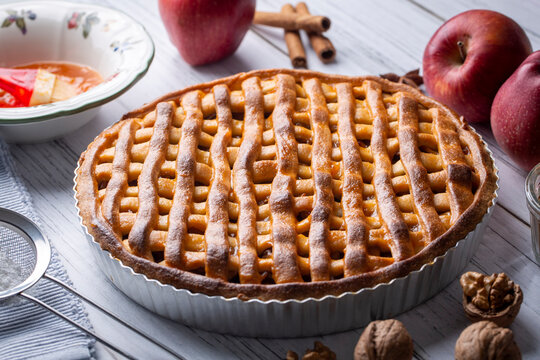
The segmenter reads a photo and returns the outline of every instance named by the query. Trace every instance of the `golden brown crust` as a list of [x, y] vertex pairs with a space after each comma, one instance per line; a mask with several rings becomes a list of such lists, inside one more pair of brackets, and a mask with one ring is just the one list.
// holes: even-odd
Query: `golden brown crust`
[[211, 277], [227, 280], [228, 274], [229, 249], [228, 234], [228, 225], [229, 221], [228, 212], [228, 199], [231, 186], [230, 183], [230, 165], [227, 156], [227, 146], [230, 142], [231, 138], [232, 116], [229, 103], [229, 94], [228, 89], [224, 86], [216, 86], [213, 90], [216, 107], [216, 112], [218, 124], [218, 130], [210, 148], [210, 155], [214, 169], [213, 176], [208, 196], [208, 224], [205, 232], [206, 248], [206, 274]]
[[362, 159], [359, 145], [355, 135], [354, 126], [354, 101], [352, 85], [348, 83], [341, 83], [336, 85], [336, 89], [339, 106], [338, 112], [339, 118], [337, 131], [339, 136], [344, 168], [342, 195], [343, 213], [347, 234], [344, 262], [344, 273], [345, 277], [361, 274], [369, 270], [367, 248], [369, 233], [365, 215], [363, 209], [363, 191], [364, 185], [362, 177]]
[[196, 159], [196, 148], [198, 143], [202, 125], [203, 117], [201, 109], [200, 96], [197, 91], [193, 91], [186, 94], [181, 101], [182, 107], [185, 111], [185, 118], [181, 130], [181, 136], [178, 148], [178, 154], [176, 160], [176, 167], [177, 179], [175, 183], [174, 194], [172, 205], [169, 215], [169, 224], [166, 245], [164, 253], [165, 262], [170, 266], [181, 268], [185, 267], [186, 259], [189, 255], [184, 248], [185, 239], [187, 235], [188, 220], [190, 215], [190, 204], [192, 201], [195, 179]]
[[314, 182], [314, 201], [309, 232], [310, 277], [312, 281], [319, 281], [330, 280], [330, 273], [329, 269], [330, 259], [327, 243], [330, 239], [330, 230], [329, 223], [334, 197], [332, 190], [332, 178], [330, 172], [331, 166], [330, 162], [331, 154], [331, 134], [328, 123], [329, 114], [326, 105], [326, 101], [318, 79], [311, 79], [304, 82], [304, 87], [311, 104], [310, 109], [310, 121], [313, 132], [313, 147], [311, 164]]
[[[479, 136], [450, 110], [407, 85], [397, 84], [375, 77], [346, 77], [306, 71], [275, 69], [244, 73], [174, 92], [125, 115], [123, 119], [141, 118], [158, 107], [157, 120], [174, 122], [174, 104], [181, 104], [184, 111], [181, 132], [175, 168], [169, 157], [174, 140], [164, 140], [166, 131], [152, 133], [147, 157], [155, 147], [164, 146], [152, 165], [130, 164], [126, 169], [125, 160], [114, 158], [114, 165], [99, 162], [112, 146], [139, 151], [143, 146], [116, 139], [129, 120], [121, 121], [99, 135], [81, 156], [76, 182], [76, 194], [83, 223], [100, 246], [138, 272], [165, 283], [195, 292], [232, 297], [285, 300], [334, 295], [371, 286], [404, 276], [443, 254], [476, 227], [491, 205], [496, 188], [496, 176], [491, 158]], [[201, 130], [205, 105], [202, 96], [213, 92], [218, 122], [218, 133], [210, 150], [214, 168], [230, 166], [222, 151], [230, 142], [228, 113], [219, 107], [228, 100], [233, 113], [241, 107], [244, 117], [243, 133], [246, 138], [232, 156], [236, 156], [232, 172], [232, 184], [227, 184], [226, 175], [212, 178], [213, 168], [197, 162], [197, 144], [208, 141]], [[100, 183], [107, 172], [118, 173], [115, 188], [117, 192], [126, 193], [125, 177], [144, 176], [151, 189], [139, 191], [138, 209], [149, 207], [134, 220], [127, 213], [119, 218], [120, 225], [110, 221], [117, 196], [105, 189], [109, 210], [102, 214]], [[272, 277], [277, 284], [261, 284], [261, 267], [270, 263], [257, 257], [257, 236], [253, 225], [265, 207], [256, 205], [258, 195], [269, 191], [258, 179], [273, 179], [268, 201], [272, 220], [280, 222], [280, 226], [273, 225]], [[427, 173], [421, 165], [422, 156], [416, 148], [431, 143], [434, 137], [421, 134], [414, 138], [415, 118], [408, 115], [412, 103], [417, 103], [433, 115], [433, 132], [438, 137], [440, 157], [443, 166]], [[362, 199], [375, 195], [379, 217], [393, 237], [390, 247], [391, 257], [370, 255], [370, 225], [377, 220], [362, 213]], [[335, 86], [338, 123], [335, 131], [343, 157], [341, 162], [331, 161], [329, 174], [328, 149], [328, 113], [322, 97], [323, 85]], [[309, 122], [316, 150], [309, 151], [311, 145], [298, 142], [304, 135], [291, 122], [295, 108], [294, 94], [301, 83], [311, 103]], [[340, 234], [343, 230], [333, 229], [333, 235], [325, 235], [337, 220], [327, 212], [337, 188], [342, 192], [345, 254], [341, 261], [330, 258], [331, 238]], [[367, 127], [353, 122], [355, 109], [353, 91], [362, 88], [373, 122], [370, 148], [376, 149], [373, 154], [357, 145], [358, 132], [368, 133]], [[176, 184], [169, 216], [178, 219], [177, 223], [171, 218], [168, 234], [164, 231], [158, 196], [147, 202], [152, 187], [161, 191], [158, 183]], [[205, 243], [206, 251], [198, 252], [183, 248], [187, 231], [188, 224], [204, 224], [212, 239]], [[313, 260], [311, 268], [297, 253], [302, 246], [297, 237], [297, 230], [305, 224], [296, 218], [301, 209], [311, 210], [308, 247]], [[197, 182], [206, 182], [212, 209], [205, 218], [189, 212]], [[223, 233], [228, 213], [237, 217], [238, 254], [227, 254]], [[394, 95], [400, 124], [397, 135], [402, 146], [387, 136], [392, 132], [382, 93]], [[266, 150], [265, 113], [271, 112], [277, 159], [272, 161], [260, 157]], [[277, 78], [275, 108], [267, 108], [260, 80]], [[449, 216], [439, 214], [442, 220], [452, 217], [450, 229], [441, 234], [441, 226], [433, 217], [442, 209], [437, 200], [449, 196]], [[418, 215], [418, 226], [426, 229], [427, 240], [424, 245], [415, 243], [415, 233], [407, 227], [412, 215]], [[141, 216], [147, 224], [126, 245], [118, 231], [125, 235], [125, 226], [135, 226]], [[313, 176], [313, 196], [295, 197], [305, 173]], [[394, 195], [397, 191], [409, 191], [415, 196], [402, 196], [413, 210], [407, 217], [403, 215]], [[155, 178], [156, 163], [162, 162], [161, 171], [176, 171], [181, 181]], [[232, 191], [239, 207], [223, 212], [223, 195], [227, 189]], [[225, 88], [251, 90], [240, 105], [232, 95], [223, 95]], [[372, 175], [374, 184], [375, 194], [367, 195], [360, 189]], [[227, 268], [238, 268], [239, 283], [227, 281]], [[155, 262], [151, 257], [153, 248], [164, 250], [164, 263]], [[212, 276], [199, 275], [185, 265], [205, 267]], [[448, 194], [432, 194], [449, 178]], [[375, 163], [358, 166], [358, 160], [371, 155]], [[299, 166], [298, 160], [310, 157], [310, 168]], [[398, 151], [402, 152], [400, 165], [391, 162]], [[401, 165], [401, 178], [389, 176]], [[302, 282], [307, 270], [310, 281]], [[452, 136], [447, 134], [449, 128], [456, 130]], [[338, 180], [332, 178], [336, 173], [343, 175]], [[161, 138], [161, 142], [153, 141], [154, 136]], [[412, 185], [407, 178], [416, 179]]]
[[172, 105], [168, 103], [159, 103], [156, 107], [156, 118], [147, 156], [138, 179], [138, 203], [139, 207], [137, 213], [133, 226], [129, 234], [128, 241], [130, 249], [135, 255], [151, 259], [150, 250], [147, 246], [151, 231], [156, 227], [158, 219], [158, 193], [157, 186], [160, 168], [165, 159], [165, 150], [169, 141], [169, 128], [172, 121], [173, 111]]
[[130, 160], [128, 154], [130, 154], [133, 144], [133, 137], [137, 124], [133, 119], [128, 119], [123, 122], [122, 127], [119, 132], [117, 146], [118, 150], [115, 154], [113, 164], [112, 175], [108, 185], [110, 189], [106, 194], [102, 204], [102, 212], [105, 219], [110, 223], [114, 230], [114, 232], [117, 236], [121, 235], [119, 214], [120, 206], [121, 196], [125, 191], [128, 186], [128, 173]]
[[418, 213], [420, 222], [427, 233], [427, 240], [432, 241], [441, 235], [446, 230], [443, 225], [436, 210], [434, 200], [434, 195], [429, 183], [427, 170], [422, 163], [421, 158], [418, 141], [418, 133], [419, 133], [417, 112], [418, 108], [418, 103], [406, 95], [399, 98], [399, 111], [398, 138], [400, 145], [400, 155], [407, 175], [410, 180], [409, 185], [414, 202], [415, 207]]
[[298, 171], [297, 143], [294, 134], [293, 126], [290, 120], [294, 112], [295, 86], [295, 80], [292, 76], [285, 74], [277, 74], [277, 85], [276, 104], [273, 114], [273, 129], [275, 138], [277, 158], [277, 173], [272, 182], [272, 190], [268, 202], [272, 221], [273, 259], [273, 271], [276, 283], [303, 282], [298, 266], [296, 256], [296, 217], [294, 211], [294, 188]]
[[245, 105], [245, 119], [244, 130], [245, 138], [240, 147], [238, 156], [234, 164], [233, 170], [234, 192], [239, 205], [238, 229], [239, 253], [239, 278], [242, 283], [252, 283], [256, 284], [262, 282], [258, 267], [256, 246], [257, 242], [256, 225], [256, 215], [257, 203], [253, 189], [253, 165], [261, 150], [264, 117], [263, 108], [263, 97], [258, 78], [254, 77], [242, 83], [242, 88], [246, 94]]
[[410, 234], [402, 213], [397, 202], [397, 197], [394, 191], [392, 181], [390, 155], [387, 150], [388, 121], [385, 106], [382, 99], [382, 90], [380, 85], [372, 81], [367, 81], [367, 88], [366, 101], [373, 120], [373, 134], [371, 138], [371, 146], [374, 162], [375, 172], [373, 181], [375, 190], [376, 199], [378, 206], [379, 218], [383, 221], [392, 241], [389, 244], [392, 250], [392, 254], [395, 261], [401, 261], [411, 257], [413, 250], [410, 243]]

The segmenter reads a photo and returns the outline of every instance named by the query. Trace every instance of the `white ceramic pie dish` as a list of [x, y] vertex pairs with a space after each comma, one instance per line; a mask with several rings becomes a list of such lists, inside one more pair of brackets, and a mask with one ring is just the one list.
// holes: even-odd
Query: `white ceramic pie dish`
[[143, 26], [122, 12], [109, 8], [87, 4], [58, 1], [28, 1], [0, 5], [0, 42], [3, 49], [11, 49], [11, 51], [0, 51], [0, 67], [9, 67], [33, 62], [64, 61], [87, 65], [98, 71], [104, 79], [103, 83], [82, 94], [67, 100], [50, 104], [23, 108], [0, 108], [0, 136], [9, 142], [36, 142], [45, 141], [62, 136], [82, 126], [96, 115], [100, 106], [121, 95], [137, 82], [148, 70], [154, 55], [154, 44]]
[[[377, 319], [391, 318], [416, 306], [438, 293], [457, 277], [473, 256], [478, 247], [493, 211], [497, 198], [497, 191], [489, 209], [475, 229], [442, 256], [403, 277], [354, 292], [347, 292], [337, 296], [329, 295], [319, 299], [289, 300], [284, 301], [274, 300], [264, 301], [256, 299], [244, 300], [219, 296], [210, 296], [167, 285], [136, 272], [131, 268], [123, 264], [100, 246], [88, 232], [79, 216], [98, 266], [117, 288], [143, 307], [160, 315], [185, 324], [205, 330], [241, 336], [278, 338], [314, 336], [344, 331], [365, 326], [371, 321]], [[492, 153], [484, 143], [491, 158]]]

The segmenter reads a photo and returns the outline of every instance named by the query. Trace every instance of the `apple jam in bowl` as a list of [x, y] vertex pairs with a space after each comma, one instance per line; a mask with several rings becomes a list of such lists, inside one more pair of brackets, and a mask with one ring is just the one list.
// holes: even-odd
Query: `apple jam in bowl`
[[22, 65], [11, 68], [0, 68], [0, 108], [6, 108], [35, 106], [52, 103], [59, 101], [63, 101], [85, 92], [103, 82], [104, 81], [99, 73], [88, 66], [65, 62], [40, 62]]
[[[43, 142], [63, 136], [81, 127], [98, 114], [100, 106], [106, 104], [126, 91], [144, 76], [152, 61], [154, 54], [154, 44], [143, 26], [122, 12], [101, 6], [60, 1], [27, 1], [0, 5], [0, 39], [3, 49], [11, 49], [0, 53], [0, 68], [42, 68], [49, 73], [54, 73], [60, 66], [69, 64], [92, 69], [97, 73], [101, 80], [88, 86], [82, 85], [80, 90], [70, 96], [52, 98], [57, 101], [50, 101], [47, 91], [42, 91], [47, 101], [35, 103], [31, 106], [7, 107], [0, 107], [0, 136], [8, 142], [21, 143]], [[71, 77], [73, 81], [59, 73], [55, 78], [77, 86], [77, 74]], [[10, 97], [4, 93], [5, 99]]]
[[525, 187], [527, 202], [530, 213], [531, 236], [533, 252], [537, 263], [540, 264], [540, 162], [531, 171], [526, 178]]

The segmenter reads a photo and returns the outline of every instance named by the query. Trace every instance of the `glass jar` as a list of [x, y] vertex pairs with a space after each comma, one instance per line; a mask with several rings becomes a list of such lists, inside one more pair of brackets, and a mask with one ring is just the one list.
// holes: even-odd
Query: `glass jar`
[[530, 220], [533, 252], [538, 263], [540, 264], [540, 162], [531, 171], [528, 175], [525, 182], [525, 190], [528, 206], [530, 213]]

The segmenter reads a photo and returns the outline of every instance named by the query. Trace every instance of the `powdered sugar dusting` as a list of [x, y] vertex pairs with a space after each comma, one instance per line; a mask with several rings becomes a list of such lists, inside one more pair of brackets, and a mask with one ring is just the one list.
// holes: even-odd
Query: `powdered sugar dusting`
[[8, 290], [14, 287], [24, 281], [23, 270], [20, 266], [11, 259], [5, 251], [0, 251], [0, 291]]

